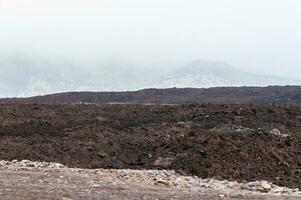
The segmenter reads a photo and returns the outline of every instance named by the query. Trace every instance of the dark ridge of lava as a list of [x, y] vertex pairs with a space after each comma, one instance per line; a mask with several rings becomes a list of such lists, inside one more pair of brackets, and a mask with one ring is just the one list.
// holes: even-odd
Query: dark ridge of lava
[[301, 86], [272, 86], [268, 87], [221, 87], [204, 89], [188, 88], [153, 89], [146, 89], [137, 91], [119, 92], [71, 92], [55, 94], [26, 98], [12, 98], [0, 99], [0, 102], [28, 103], [51, 104], [80, 103], [78, 102], [87, 103], [101, 104], [112, 103], [141, 103], [164, 104], [177, 104], [186, 105], [195, 103], [199, 104], [203, 103], [226, 104], [254, 103], [258, 104], [263, 103], [274, 103], [297, 104], [301, 104]]

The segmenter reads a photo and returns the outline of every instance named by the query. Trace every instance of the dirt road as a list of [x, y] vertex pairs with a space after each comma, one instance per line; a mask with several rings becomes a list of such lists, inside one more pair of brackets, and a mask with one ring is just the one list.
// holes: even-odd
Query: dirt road
[[294, 200], [301, 199], [300, 193], [282, 195], [270, 193], [262, 193], [240, 189], [238, 189], [242, 184], [209, 180], [204, 180], [193, 177], [186, 177], [176, 174], [172, 171], [158, 170], [145, 171], [139, 170], [108, 170], [100, 169], [96, 170], [70, 169], [60, 165], [47, 166], [43, 164], [36, 165], [35, 163], [28, 162], [25, 162], [12, 166], [5, 164], [0, 167], [0, 195], [2, 200], [11, 199], [19, 200], [40, 199], [57, 199], [66, 200], [70, 199], [74, 200], [79, 199], [144, 199], [202, 199], [206, 200], [229, 199], [253, 199], [272, 200], [277, 199]]

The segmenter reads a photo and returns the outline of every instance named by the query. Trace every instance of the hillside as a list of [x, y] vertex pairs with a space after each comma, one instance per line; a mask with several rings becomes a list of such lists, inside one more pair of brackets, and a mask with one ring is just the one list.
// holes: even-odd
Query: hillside
[[7, 55], [5, 56], [0, 54], [0, 98], [13, 97], [26, 97], [73, 91], [133, 91], [148, 88], [198, 88], [223, 87], [254, 86], [261, 86], [278, 85], [282, 86], [287, 85], [301, 85], [301, 81], [292, 79], [261, 75], [260, 72], [256, 74], [249, 73], [225, 63], [197, 60], [183, 64], [157, 64], [129, 61], [121, 59], [84, 62], [66, 59], [39, 56], [17, 55]]
[[255, 74], [249, 73], [239, 69], [235, 68], [230, 65], [226, 63], [216, 62], [211, 62], [199, 60], [196, 60], [176, 70], [165, 77], [159, 85], [158, 88], [179, 87], [181, 88], [186, 87], [204, 88], [217, 87], [242, 86], [257, 86], [280, 85], [291, 85], [300, 84], [301, 81], [284, 78], [273, 76], [268, 76], [259, 74]]

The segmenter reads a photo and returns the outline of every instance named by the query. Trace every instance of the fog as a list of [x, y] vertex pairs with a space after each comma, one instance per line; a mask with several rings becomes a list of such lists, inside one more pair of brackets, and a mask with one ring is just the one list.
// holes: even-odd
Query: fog
[[[33, 60], [38, 57], [54, 60], [69, 60], [81, 70], [96, 73], [100, 70], [100, 63], [116, 61], [116, 66], [112, 72], [118, 71], [118, 64], [125, 62], [135, 63], [135, 70], [148, 70], [154, 67], [164, 72], [198, 59], [227, 63], [235, 67], [250, 72], [298, 79], [301, 75], [301, 25], [301, 0], [254, 0], [250, 1], [234, 0], [163, 0], [154, 0], [150, 1], [140, 0], [10, 0], [0, 0], [0, 58], [5, 59], [20, 55], [29, 57]], [[15, 78], [28, 69], [31, 65], [24, 65], [22, 70], [14, 70]], [[52, 64], [51, 68], [63, 68], [61, 64]], [[1, 64], [1, 70], [13, 66]], [[47, 65], [42, 67], [47, 71]]]

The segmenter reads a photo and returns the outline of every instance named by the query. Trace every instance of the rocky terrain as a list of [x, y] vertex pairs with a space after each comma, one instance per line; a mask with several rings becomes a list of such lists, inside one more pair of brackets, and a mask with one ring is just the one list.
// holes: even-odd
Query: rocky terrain
[[42, 104], [53, 104], [76, 103], [92, 103], [96, 104], [113, 103], [139, 103], [162, 104], [177, 104], [186, 105], [196, 103], [200, 104], [201, 103], [228, 104], [251, 103], [278, 103], [301, 104], [301, 86], [271, 86], [269, 87], [226, 87], [202, 89], [190, 88], [153, 89], [147, 89], [138, 91], [124, 92], [75, 92], [63, 93], [27, 98], [12, 98], [0, 99], [0, 102], [37, 103]]
[[70, 168], [57, 163], [37, 162], [33, 162], [25, 160], [19, 162], [15, 160], [10, 162], [4, 161], [0, 161], [0, 178], [1, 184], [0, 189], [1, 199], [35, 199], [39, 198], [48, 199], [145, 199], [228, 199], [277, 199], [296, 200], [301, 198], [301, 192], [297, 189], [290, 189], [278, 186], [266, 181], [259, 181], [247, 183], [242, 183], [226, 181], [221, 181], [213, 179], [201, 179], [197, 177], [187, 176], [180, 175], [174, 171], [162, 170], [112, 170], [100, 169], [90, 170]]
[[218, 180], [225, 180], [242, 182], [267, 181], [272, 182], [277, 185], [292, 188], [301, 188], [301, 151], [300, 147], [301, 139], [301, 107], [292, 105], [215, 105], [211, 104], [195, 105], [140, 105], [136, 104], [112, 105], [75, 104], [61, 105], [15, 104], [0, 104], [0, 160], [22, 160], [41, 161], [61, 163], [69, 167], [96, 169], [100, 168], [113, 169], [148, 169], [173, 170], [183, 175], [191, 175], [203, 178], [214, 178]]

